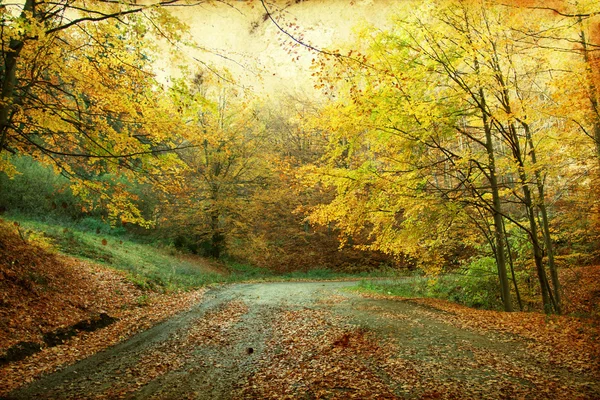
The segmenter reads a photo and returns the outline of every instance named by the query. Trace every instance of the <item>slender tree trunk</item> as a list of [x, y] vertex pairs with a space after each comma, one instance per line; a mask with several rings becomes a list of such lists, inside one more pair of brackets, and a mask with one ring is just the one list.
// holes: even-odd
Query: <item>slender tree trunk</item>
[[[537, 206], [540, 211], [542, 219], [542, 228], [543, 234], [551, 277], [554, 294], [554, 300], [556, 312], [560, 314], [562, 310], [561, 287], [554, 258], [554, 248], [550, 234], [549, 223], [545, 201], [544, 184], [541, 176], [539, 170], [535, 169], [534, 175], [536, 180], [536, 184], [538, 192]], [[535, 149], [533, 143], [531, 132], [528, 124], [522, 122], [530, 150], [529, 151], [533, 166], [535, 166], [537, 162]]]
[[489, 164], [488, 168], [493, 204], [494, 234], [496, 245], [496, 257], [503, 304], [505, 311], [513, 311], [510, 289], [509, 280], [507, 275], [505, 253], [505, 241], [501, 201], [499, 193], [499, 187], [496, 172], [495, 155], [491, 128], [486, 111], [485, 95], [482, 88], [479, 91], [481, 103], [483, 126], [484, 124], [486, 150]]
[[[523, 312], [523, 307], [522, 300], [520, 294], [520, 290], [519, 290], [514, 269], [514, 264], [513, 260], [512, 253], [508, 239], [506, 241], [507, 252], [510, 269], [513, 285], [517, 299], [519, 310]], [[505, 224], [503, 224], [503, 229], [505, 238], [509, 237], [507, 236]]]

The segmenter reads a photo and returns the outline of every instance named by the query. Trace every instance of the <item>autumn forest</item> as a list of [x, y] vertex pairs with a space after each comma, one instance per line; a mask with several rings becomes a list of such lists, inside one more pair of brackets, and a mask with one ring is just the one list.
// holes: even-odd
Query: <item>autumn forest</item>
[[[1, 32], [0, 169], [0, 314], [5, 321], [26, 320], [51, 288], [63, 285], [68, 307], [84, 300], [71, 298], [76, 284], [98, 297], [84, 302], [104, 304], [89, 312], [77, 305], [67, 318], [46, 310], [30, 323], [0, 325], [7, 338], [0, 341], [0, 365], [11, 378], [10, 391], [26, 383], [11, 380], [29, 368], [32, 378], [78, 360], [34, 361], [48, 366], [33, 372], [26, 347], [45, 334], [41, 349], [52, 347], [46, 335], [86, 318], [115, 318], [104, 325], [136, 333], [200, 301], [208, 284], [258, 280], [351, 279], [360, 284], [354, 290], [336, 286], [322, 303], [332, 307], [358, 292], [374, 300], [400, 295], [456, 315], [453, 320], [462, 327], [489, 317], [453, 308], [501, 314], [498, 330], [526, 336], [522, 326], [546, 326], [535, 340], [559, 346], [575, 337], [550, 332], [549, 320], [562, 332], [576, 332], [580, 348], [556, 362], [573, 363], [574, 353], [590, 355], [573, 373], [587, 376], [563, 391], [542, 392], [540, 387], [553, 388], [547, 375], [535, 382], [535, 398], [595, 398], [600, 388], [584, 381], [599, 372], [597, 344], [600, 290], [600, 6], [595, 1], [512, 1], [438, 0], [396, 3], [380, 23], [357, 20], [346, 40], [323, 45], [294, 14], [295, 7], [310, 8], [311, 1], [73, 1], [27, 0], [0, 3]], [[180, 18], [187, 8], [255, 13], [250, 32], [267, 28], [290, 64], [306, 62], [309, 77], [301, 90], [256, 89], [278, 71], [256, 68], [251, 83], [237, 71], [253, 69], [196, 42], [189, 23]], [[363, 354], [370, 333], [341, 326], [331, 335], [332, 353], [321, 361], [334, 368], [362, 357], [388, 369], [380, 388], [366, 375], [347, 377], [362, 383], [352, 392], [336, 392], [339, 382], [326, 391], [328, 378], [303, 376], [317, 398], [460, 398], [531, 396], [498, 377], [508, 392], [466, 391], [433, 374], [436, 388], [404, 382], [396, 388], [386, 345]], [[296, 398], [299, 392], [273, 392], [296, 386], [268, 368], [279, 353], [265, 352], [266, 368], [239, 387], [219, 376], [215, 381], [239, 391], [188, 398]], [[205, 326], [188, 340], [224, 342], [215, 332], [244, 318], [253, 307], [240, 301], [224, 304], [218, 325]], [[283, 338], [297, 319], [338, 326], [338, 318], [310, 309], [313, 316], [284, 314], [275, 330]], [[182, 392], [133, 392], [124, 386], [94, 398], [147, 398], [183, 398]], [[495, 329], [493, 318], [476, 326]], [[104, 279], [100, 289], [89, 289], [96, 279]], [[111, 289], [123, 296], [123, 304], [112, 298]], [[260, 346], [246, 347], [247, 358]], [[347, 379], [338, 367], [335, 379]], [[166, 368], [151, 376], [169, 376]], [[304, 343], [300, 354], [315, 343]]]

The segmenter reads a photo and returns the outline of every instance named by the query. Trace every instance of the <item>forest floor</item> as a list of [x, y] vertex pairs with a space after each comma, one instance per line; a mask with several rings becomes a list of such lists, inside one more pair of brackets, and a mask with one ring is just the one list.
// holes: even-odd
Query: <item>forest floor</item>
[[[403, 299], [362, 294], [348, 289], [356, 282], [282, 282], [225, 285], [198, 295], [196, 305], [119, 344], [5, 394], [5, 399], [112, 399], [121, 398], [144, 399], [281, 399], [412, 398], [416, 399], [519, 398], [600, 399], [600, 357], [598, 327], [589, 321], [565, 317], [548, 317], [535, 313], [504, 313], [477, 310], [434, 299]], [[39, 359], [14, 363], [2, 371], [15, 379], [46, 360]], [[74, 343], [68, 341], [51, 349], [53, 353], [67, 353]]]

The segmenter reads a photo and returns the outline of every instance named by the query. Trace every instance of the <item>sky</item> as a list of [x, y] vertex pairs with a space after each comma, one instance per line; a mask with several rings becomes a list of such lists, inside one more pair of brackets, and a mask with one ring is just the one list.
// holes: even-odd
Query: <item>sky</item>
[[[175, 63], [188, 62], [192, 65], [199, 65], [195, 59], [229, 69], [239, 83], [257, 93], [268, 95], [284, 92], [310, 91], [313, 85], [310, 80], [310, 68], [314, 53], [305, 48], [299, 48], [295, 55], [288, 54], [289, 46], [281, 45], [285, 36], [270, 20], [266, 19], [266, 12], [259, 0], [249, 3], [241, 1], [234, 7], [219, 3], [177, 10], [175, 14], [190, 27], [191, 34], [196, 42], [207, 51], [189, 49]], [[284, 2], [271, 3], [267, 4], [277, 22], [288, 30], [290, 22], [296, 25], [290, 29], [291, 33], [316, 47], [325, 49], [350, 40], [353, 29], [357, 24], [367, 22], [382, 28], [388, 20], [395, 2], [386, 0], [297, 0], [288, 5]]]

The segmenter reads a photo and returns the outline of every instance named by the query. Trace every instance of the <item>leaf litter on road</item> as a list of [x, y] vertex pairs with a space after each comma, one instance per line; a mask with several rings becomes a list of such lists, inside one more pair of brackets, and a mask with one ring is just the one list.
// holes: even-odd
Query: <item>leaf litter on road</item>
[[[145, 346], [130, 348], [126, 353], [112, 352], [107, 363], [101, 358], [94, 362], [92, 370], [79, 367], [80, 377], [75, 379], [71, 375], [48, 381], [52, 391], [43, 384], [22, 396], [42, 391], [47, 398], [138, 398], [161, 399], [179, 398], [284, 399], [306, 398], [325, 399], [373, 398], [446, 399], [500, 398], [563, 399], [594, 399], [600, 396], [597, 374], [592, 365], [569, 364], [576, 359], [572, 352], [561, 352], [562, 344], [556, 344], [560, 357], [538, 352], [538, 342], [546, 340], [563, 319], [552, 318], [541, 323], [535, 314], [519, 316], [528, 329], [538, 328], [536, 333], [526, 333], [516, 316], [490, 313], [447, 305], [388, 298], [366, 297], [339, 291], [341, 284], [332, 282], [327, 284], [291, 283], [239, 285], [226, 286], [204, 295], [207, 306], [161, 331], [165, 337]], [[549, 351], [554, 345], [550, 342], [544, 344]], [[584, 330], [581, 340], [589, 340]], [[503, 326], [509, 320], [513, 328]]]

